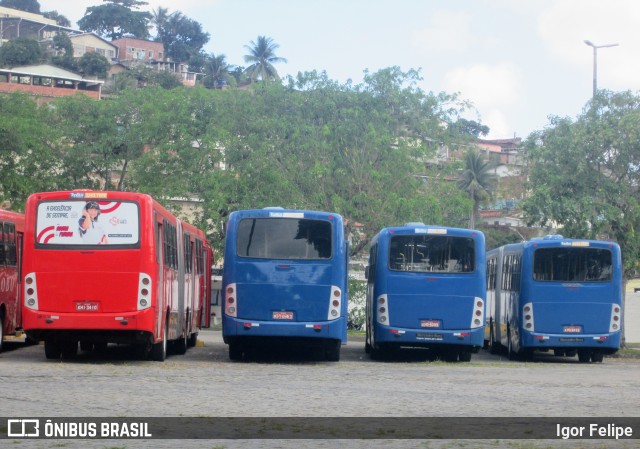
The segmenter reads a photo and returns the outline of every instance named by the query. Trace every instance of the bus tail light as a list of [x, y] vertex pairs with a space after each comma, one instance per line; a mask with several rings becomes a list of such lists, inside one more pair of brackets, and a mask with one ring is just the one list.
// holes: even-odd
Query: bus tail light
[[622, 320], [622, 310], [621, 306], [617, 304], [613, 304], [612, 307], [611, 317], [610, 324], [609, 332], [614, 332], [619, 331], [621, 326]]
[[237, 317], [237, 297], [236, 284], [232, 283], [227, 285], [224, 293], [225, 297], [225, 315], [232, 317]]
[[329, 300], [329, 305], [328, 320], [334, 320], [339, 319], [341, 315], [342, 293], [340, 288], [336, 286], [331, 286], [331, 294]]
[[522, 313], [522, 317], [523, 327], [525, 331], [534, 332], [534, 322], [533, 307], [532, 303], [527, 303], [523, 306]]
[[389, 325], [390, 323], [389, 319], [388, 304], [388, 298], [387, 294], [383, 294], [378, 297], [376, 306], [377, 310], [377, 322], [383, 325]]
[[27, 308], [34, 310], [38, 310], [38, 298], [36, 278], [36, 273], [30, 273], [25, 276], [24, 281], [24, 303]]
[[147, 309], [151, 307], [151, 299], [152, 285], [151, 278], [148, 274], [144, 273], [140, 273], [139, 278], [138, 295], [137, 306], [137, 310], [143, 310]]
[[484, 299], [477, 297], [475, 297], [470, 329], [471, 327], [472, 329], [476, 328], [483, 327], [485, 323], [485, 319], [484, 314], [485, 314]]

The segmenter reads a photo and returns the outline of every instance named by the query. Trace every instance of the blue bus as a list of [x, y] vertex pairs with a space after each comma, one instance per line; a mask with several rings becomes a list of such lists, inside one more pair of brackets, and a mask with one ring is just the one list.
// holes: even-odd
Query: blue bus
[[223, 339], [228, 346], [230, 360], [239, 360], [256, 344], [299, 343], [314, 347], [329, 361], [339, 361], [341, 344], [347, 341], [348, 242], [345, 240], [343, 218], [336, 213], [276, 208], [267, 208], [260, 210], [247, 210], [232, 212], [227, 227], [222, 284], [223, 293]]
[[485, 318], [485, 239], [482, 233], [474, 230], [428, 226], [421, 223], [408, 223], [403, 226], [382, 229], [372, 240], [367, 271], [366, 328], [365, 350], [375, 359], [383, 357], [391, 350], [401, 347], [419, 347], [430, 348], [441, 358], [448, 361], [468, 361], [483, 345]]
[[548, 351], [552, 349], [557, 356], [577, 356], [580, 362], [602, 362], [604, 355], [615, 353], [620, 347], [622, 320], [622, 271], [620, 247], [614, 242], [566, 239], [559, 235], [552, 235], [530, 241], [503, 246], [487, 252], [487, 324], [485, 334], [488, 346], [493, 354], [505, 349], [510, 359], [531, 359], [534, 350]]

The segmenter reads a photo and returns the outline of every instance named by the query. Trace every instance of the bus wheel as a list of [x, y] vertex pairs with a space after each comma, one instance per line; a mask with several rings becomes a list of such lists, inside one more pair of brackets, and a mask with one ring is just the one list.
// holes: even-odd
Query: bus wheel
[[188, 347], [195, 347], [197, 343], [198, 335], [198, 334], [199, 333], [195, 332], [190, 335], [187, 343], [188, 345]]
[[188, 337], [186, 333], [186, 327], [185, 329], [185, 334], [178, 339], [173, 342], [173, 352], [179, 355], [182, 355], [186, 353], [188, 345]]
[[328, 343], [327, 342], [327, 347], [325, 350], [325, 356], [327, 361], [334, 361], [336, 362], [340, 360], [341, 342], [339, 341], [333, 341]]
[[489, 352], [492, 354], [498, 354], [500, 351], [500, 347], [499, 343], [495, 340], [495, 335], [494, 328], [493, 324], [491, 324], [490, 331], [489, 348]]
[[591, 353], [591, 361], [594, 363], [602, 363], [604, 358], [604, 353], [595, 351]]
[[461, 362], [470, 362], [472, 358], [472, 354], [470, 351], [466, 351], [462, 350], [464, 351], [460, 351], [458, 355], [458, 360]]
[[56, 340], [50, 339], [46, 339], [44, 346], [45, 351], [45, 355], [47, 359], [60, 359], [61, 355], [61, 347], [60, 343]]
[[365, 352], [366, 354], [370, 354], [371, 352], [371, 345], [370, 340], [371, 342], [370, 331], [370, 327], [368, 324], [366, 328], [365, 347]]
[[167, 349], [168, 341], [167, 343], [168, 333], [168, 320], [165, 325], [162, 341], [157, 343], [153, 343], [151, 350], [151, 356], [152, 360], [157, 361], [165, 361], [167, 354]]
[[65, 341], [61, 342], [61, 354], [63, 359], [71, 359], [76, 357], [78, 353], [78, 349], [79, 343], [76, 339], [71, 341]]
[[229, 346], [229, 359], [233, 361], [237, 361], [242, 359], [243, 351], [243, 350], [242, 346], [238, 343], [230, 342], [228, 346]]
[[518, 356], [518, 355], [513, 349], [513, 344], [512, 342], [510, 330], [507, 331], [507, 336], [508, 344], [507, 351], [508, 359], [511, 360], [517, 360]]
[[591, 355], [590, 351], [584, 350], [579, 350], [578, 353], [578, 358], [579, 362], [584, 363], [588, 363], [591, 359]]

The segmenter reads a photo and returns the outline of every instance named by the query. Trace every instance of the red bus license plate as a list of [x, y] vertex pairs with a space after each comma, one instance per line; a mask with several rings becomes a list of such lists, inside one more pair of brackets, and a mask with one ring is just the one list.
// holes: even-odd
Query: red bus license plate
[[272, 314], [272, 318], [275, 320], [292, 320], [293, 318], [293, 312], [289, 311], [274, 311]]
[[440, 320], [421, 320], [420, 324], [421, 328], [440, 328]]
[[98, 310], [98, 303], [92, 302], [83, 302], [79, 303], [76, 303], [76, 311], [81, 312], [97, 312]]
[[582, 329], [582, 327], [580, 326], [573, 325], [571, 326], [564, 326], [563, 328], [563, 332], [566, 333], [581, 333]]

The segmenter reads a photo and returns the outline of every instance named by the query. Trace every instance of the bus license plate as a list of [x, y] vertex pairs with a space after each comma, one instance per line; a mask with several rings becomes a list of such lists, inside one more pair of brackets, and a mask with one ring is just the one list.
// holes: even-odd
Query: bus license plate
[[563, 332], [566, 333], [581, 333], [582, 331], [582, 327], [580, 326], [575, 325], [572, 325], [568, 326], [564, 326], [563, 328]]
[[430, 333], [417, 333], [415, 337], [419, 340], [443, 340], [443, 336], [442, 334]]
[[440, 320], [421, 320], [420, 323], [421, 328], [440, 328]]
[[292, 320], [293, 318], [293, 312], [289, 311], [274, 311], [272, 314], [272, 318], [275, 320]]
[[76, 303], [76, 311], [81, 312], [97, 312], [98, 310], [98, 303], [92, 302], [79, 302], [81, 303]]

